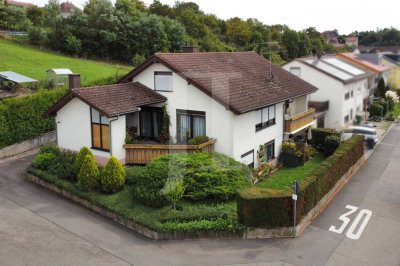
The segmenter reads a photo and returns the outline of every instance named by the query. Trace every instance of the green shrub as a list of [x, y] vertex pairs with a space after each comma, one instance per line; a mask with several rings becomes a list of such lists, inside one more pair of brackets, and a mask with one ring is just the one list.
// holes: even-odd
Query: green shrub
[[362, 121], [362, 116], [360, 115], [356, 115], [355, 118], [355, 123], [356, 125], [360, 125]]
[[312, 128], [312, 138], [310, 142], [311, 145], [317, 149], [321, 151], [323, 151], [325, 143], [325, 138], [330, 135], [333, 135], [340, 136], [339, 131], [338, 133], [335, 129], [325, 128]]
[[126, 173], [123, 167], [118, 160], [118, 159], [113, 156], [111, 156], [106, 165], [102, 171], [100, 175], [100, 181], [101, 187], [103, 192], [108, 193], [114, 193], [119, 191], [123, 189], [125, 183], [126, 177]]
[[335, 151], [340, 145], [340, 139], [338, 136], [332, 135], [331, 136], [327, 136], [325, 139], [324, 154], [327, 157], [333, 154]]
[[98, 183], [98, 180], [99, 172], [97, 164], [95, 160], [91, 154], [87, 154], [84, 159], [79, 172], [78, 177], [77, 187], [82, 190], [85, 191], [90, 191], [97, 187]]
[[43, 170], [47, 170], [57, 162], [57, 157], [55, 154], [51, 153], [40, 153], [34, 158], [32, 162], [32, 166], [38, 169]]
[[76, 153], [68, 151], [64, 151], [66, 152], [60, 152], [54, 165], [50, 168], [50, 172], [56, 175], [60, 178], [68, 180], [75, 181], [76, 179], [76, 175], [75, 175], [73, 166], [76, 158]]
[[284, 166], [289, 167], [297, 167], [299, 164], [299, 159], [295, 152], [296, 151], [288, 150], [283, 150], [279, 156], [279, 162], [281, 162]]
[[209, 137], [207, 136], [198, 136], [196, 137], [195, 137], [189, 140], [188, 143], [190, 145], [196, 145], [204, 143], [208, 141], [209, 139]]
[[384, 99], [382, 99], [377, 102], [377, 103], [383, 107], [382, 116], [385, 116], [389, 109], [389, 103]]
[[78, 176], [79, 173], [81, 169], [83, 163], [86, 156], [87, 155], [93, 156], [92, 152], [86, 147], [82, 147], [78, 153], [77, 155], [73, 166], [75, 175]]
[[176, 205], [179, 200], [183, 197], [185, 190], [185, 188], [183, 178], [179, 177], [175, 178], [171, 178], [167, 180], [161, 192], [166, 198], [173, 206], [173, 209], [176, 210]]
[[53, 154], [57, 156], [61, 153], [59, 148], [57, 146], [51, 145], [45, 145], [40, 147], [39, 154], [48, 153], [49, 153]]
[[249, 186], [250, 184], [251, 172], [248, 167], [224, 155], [216, 153], [195, 152], [197, 153], [187, 153], [173, 154], [159, 157], [153, 160], [145, 167], [146, 171], [141, 171], [135, 178], [134, 197], [145, 205], [156, 207], [167, 205], [168, 201], [160, 192], [168, 179], [182, 176], [186, 189], [184, 195], [185, 198], [195, 201], [224, 201], [233, 197], [238, 189]]
[[136, 182], [137, 176], [141, 176], [145, 174], [146, 168], [143, 166], [130, 166], [125, 168], [126, 174], [126, 185], [130, 185], [135, 186], [136, 184]]
[[44, 91], [40, 90], [36, 93], [24, 96], [5, 99], [0, 101], [0, 148], [16, 143], [37, 137], [45, 133], [55, 129], [55, 122], [54, 118], [45, 118], [42, 116], [48, 109], [52, 105], [65, 94], [65, 89], [57, 89], [49, 91]]
[[368, 109], [369, 115], [370, 117], [379, 116], [383, 116], [384, 108], [381, 104], [377, 103], [373, 103]]
[[388, 111], [392, 112], [393, 111], [395, 107], [395, 103], [393, 99], [392, 98], [388, 98], [387, 100], [388, 106]]
[[[345, 142], [329, 157], [316, 169], [307, 177], [300, 182], [300, 191], [297, 202], [297, 224], [301, 222], [302, 218], [332, 189], [340, 178], [359, 160], [364, 156], [364, 137], [359, 135], [354, 135], [352, 138]], [[275, 228], [292, 226], [293, 220], [293, 205], [291, 197], [292, 191], [282, 191], [278, 190], [255, 187], [243, 189], [238, 192], [237, 203], [238, 221], [246, 226], [257, 227]]]

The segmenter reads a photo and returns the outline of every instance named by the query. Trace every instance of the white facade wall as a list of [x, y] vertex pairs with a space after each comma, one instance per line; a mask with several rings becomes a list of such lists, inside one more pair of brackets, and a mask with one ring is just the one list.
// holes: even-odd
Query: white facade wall
[[125, 159], [125, 151], [123, 148], [125, 137], [126, 126], [125, 121], [125, 116], [110, 118], [110, 120], [116, 120], [111, 123], [110, 128], [111, 132], [110, 139], [111, 143], [110, 144], [111, 147], [110, 152], [101, 151], [96, 149], [91, 149], [92, 144], [91, 137], [91, 129], [90, 106], [78, 99], [74, 98], [58, 111], [56, 116], [57, 130], [57, 145], [61, 148], [75, 151], [79, 151], [84, 146], [88, 147], [96, 157], [107, 158], [112, 154], [122, 161]]
[[[318, 88], [318, 91], [310, 95], [309, 101], [329, 101], [329, 109], [325, 116], [325, 127], [338, 129], [339, 130], [347, 126], [344, 122], [344, 118], [346, 114], [350, 114], [350, 110], [353, 109], [353, 120], [357, 112], [357, 107], [361, 107], [361, 112], [363, 108], [363, 98], [368, 86], [368, 81], [365, 79], [347, 85], [336, 79], [298, 61], [293, 61], [283, 66], [283, 68], [290, 72], [290, 68], [300, 68], [300, 73], [299, 77], [309, 83]], [[345, 100], [345, 93], [349, 92], [351, 96], [351, 90], [353, 90], [353, 97], [348, 100]], [[361, 91], [357, 90], [360, 88]]]

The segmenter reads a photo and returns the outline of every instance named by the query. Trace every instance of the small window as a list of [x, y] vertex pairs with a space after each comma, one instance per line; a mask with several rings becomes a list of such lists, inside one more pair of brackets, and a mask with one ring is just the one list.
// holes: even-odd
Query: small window
[[108, 151], [110, 150], [110, 140], [109, 119], [106, 117], [101, 115], [96, 109], [92, 108], [91, 109], [91, 122], [92, 144], [92, 148]]
[[344, 118], [344, 122], [346, 125], [349, 121], [349, 115], [346, 115]]
[[354, 94], [353, 89], [351, 92], [351, 96], [353, 99]]
[[254, 168], [254, 150], [252, 150], [242, 155], [241, 156], [241, 162], [246, 165], [252, 168]]
[[350, 95], [348, 91], [345, 95], [345, 100], [348, 100], [350, 97]]
[[350, 118], [352, 121], [353, 117], [353, 109], [351, 109], [350, 112]]
[[173, 91], [172, 74], [172, 72], [155, 72], [155, 90], [158, 91], [164, 91], [169, 92]]
[[265, 144], [265, 147], [266, 157], [268, 161], [274, 159], [275, 157], [275, 140], [273, 140]]
[[301, 71], [302, 70], [298, 67], [291, 67], [290, 69], [290, 73], [298, 77], [300, 77]]
[[273, 125], [276, 123], [276, 109], [275, 105], [271, 105], [271, 106], [256, 110], [255, 113], [256, 119], [255, 117], [256, 123], [256, 132]]

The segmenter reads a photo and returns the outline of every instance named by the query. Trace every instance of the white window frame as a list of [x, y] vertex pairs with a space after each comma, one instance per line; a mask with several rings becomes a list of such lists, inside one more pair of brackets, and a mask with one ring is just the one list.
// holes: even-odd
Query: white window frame
[[[164, 71], [158, 71], [154, 72], [154, 87], [155, 91], [168, 92], [172, 92], [173, 90], [173, 76], [172, 72]], [[165, 83], [160, 83], [160, 82], [164, 82]]]

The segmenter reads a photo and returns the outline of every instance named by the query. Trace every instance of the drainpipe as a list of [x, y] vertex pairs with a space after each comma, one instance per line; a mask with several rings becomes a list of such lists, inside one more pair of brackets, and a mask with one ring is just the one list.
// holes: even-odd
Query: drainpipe
[[110, 156], [112, 156], [113, 155], [112, 150], [112, 122], [117, 121], [119, 118], [119, 114], [115, 119], [111, 119], [109, 120], [110, 128], [110, 133], [109, 131], [110, 139]]

